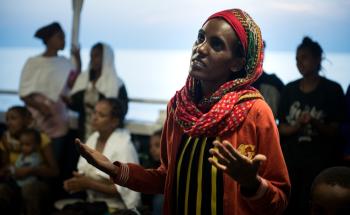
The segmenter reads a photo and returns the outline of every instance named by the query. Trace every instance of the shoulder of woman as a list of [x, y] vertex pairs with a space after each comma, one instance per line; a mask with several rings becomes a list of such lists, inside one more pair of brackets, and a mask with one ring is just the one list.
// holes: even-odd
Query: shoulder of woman
[[321, 80], [325, 87], [329, 88], [330, 89], [338, 91], [341, 90], [343, 92], [341, 85], [337, 82], [323, 77], [322, 76]]
[[125, 128], [117, 128], [112, 134], [112, 138], [114, 138], [118, 139], [123, 143], [128, 143], [131, 139], [131, 135], [129, 130]]
[[272, 111], [268, 104], [267, 104], [265, 100], [261, 99], [257, 99], [254, 103], [250, 111], [249, 110], [249, 115], [251, 115], [254, 119], [254, 120], [258, 118], [269, 118], [274, 119]]
[[40, 56], [31, 56], [33, 57], [29, 57], [26, 61], [24, 65], [24, 71], [26, 71], [26, 69], [29, 69], [41, 64], [42, 60], [42, 57]]

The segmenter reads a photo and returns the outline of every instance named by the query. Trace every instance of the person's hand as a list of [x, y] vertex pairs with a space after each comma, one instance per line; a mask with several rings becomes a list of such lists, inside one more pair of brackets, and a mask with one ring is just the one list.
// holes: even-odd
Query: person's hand
[[215, 147], [210, 149], [210, 153], [214, 156], [208, 159], [211, 164], [228, 175], [242, 186], [248, 188], [255, 188], [259, 186], [260, 182], [258, 178], [258, 171], [262, 162], [266, 160], [266, 156], [260, 154], [256, 155], [253, 159], [251, 159], [241, 154], [232, 146], [230, 142], [226, 140], [222, 142], [215, 140], [213, 143]]
[[68, 105], [72, 102], [71, 101], [70, 97], [65, 95], [62, 95], [60, 96], [63, 102]]
[[81, 60], [80, 52], [80, 48], [76, 46], [72, 46], [71, 51], [72, 57], [73, 55], [75, 59], [80, 62]]
[[91, 179], [90, 179], [82, 174], [79, 173], [74, 171], [73, 173], [73, 177], [64, 181], [63, 187], [67, 192], [72, 193], [83, 191], [89, 189], [89, 183]]
[[76, 145], [80, 154], [86, 159], [88, 163], [94, 166], [109, 175], [113, 177], [113, 176], [117, 175], [118, 171], [118, 167], [113, 164], [110, 160], [101, 153], [89, 147], [85, 144], [84, 144], [78, 139], [76, 139], [75, 142]]
[[33, 168], [31, 167], [19, 167], [21, 168], [16, 168], [14, 174], [16, 178], [22, 178], [32, 175]]
[[310, 123], [310, 122], [312, 118], [309, 112], [302, 112], [298, 120], [299, 123], [303, 125], [305, 125], [309, 123]]

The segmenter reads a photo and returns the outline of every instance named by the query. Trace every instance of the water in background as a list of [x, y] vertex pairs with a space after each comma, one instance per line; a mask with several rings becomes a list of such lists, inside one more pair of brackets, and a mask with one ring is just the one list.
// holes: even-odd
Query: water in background
[[[181, 88], [185, 82], [188, 72], [191, 50], [117, 50], [115, 54], [117, 72], [124, 81], [130, 98], [143, 98], [169, 100], [177, 90]], [[21, 70], [27, 58], [38, 54], [43, 50], [36, 48], [0, 48], [0, 90], [17, 90], [18, 88]], [[295, 65], [295, 52], [267, 52], [265, 56], [264, 68], [269, 73], [274, 73], [278, 75], [285, 84], [300, 77], [300, 75]], [[345, 92], [349, 84], [350, 79], [348, 63], [350, 60], [350, 53], [327, 53], [326, 58], [323, 63], [324, 70], [321, 74], [341, 84]], [[158, 117], [159, 111], [165, 109], [166, 105], [148, 105], [137, 103], [131, 103], [127, 117], [127, 119], [149, 121], [155, 121]], [[17, 96], [0, 95], [0, 111], [4, 111], [9, 107], [16, 104], [23, 104]], [[87, 68], [89, 57], [89, 49], [83, 49], [81, 53], [83, 64], [83, 68]], [[63, 54], [68, 55], [65, 51]]]

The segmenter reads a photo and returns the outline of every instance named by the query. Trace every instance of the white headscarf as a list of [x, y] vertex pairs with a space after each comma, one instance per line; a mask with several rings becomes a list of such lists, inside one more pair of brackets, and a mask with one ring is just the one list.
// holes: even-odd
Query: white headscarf
[[[102, 43], [103, 54], [102, 59], [102, 65], [101, 74], [96, 83], [95, 86], [98, 91], [106, 97], [117, 97], [119, 93], [119, 89], [123, 84], [122, 80], [118, 77], [116, 71], [114, 63], [114, 54], [112, 49], [108, 44]], [[92, 83], [89, 80], [89, 76], [90, 66], [89, 64], [88, 70], [80, 74], [77, 79], [70, 93], [72, 95], [79, 91], [81, 91], [92, 87]]]

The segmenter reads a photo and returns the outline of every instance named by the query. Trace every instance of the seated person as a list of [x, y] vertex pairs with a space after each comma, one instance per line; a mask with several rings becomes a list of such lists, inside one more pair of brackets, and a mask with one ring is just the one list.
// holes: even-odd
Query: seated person
[[[95, 132], [91, 134], [86, 143], [90, 147], [102, 153], [108, 158], [122, 160], [125, 162], [138, 163], [138, 157], [135, 149], [133, 145], [129, 131], [123, 128], [124, 117], [121, 105], [118, 99], [108, 98], [100, 100], [96, 105], [94, 113], [92, 117], [91, 125], [95, 130]], [[78, 162], [77, 169], [78, 171], [73, 173], [74, 176], [64, 182], [64, 189], [70, 193], [75, 193], [81, 191], [85, 191], [87, 195], [87, 202], [91, 203], [104, 201], [107, 204], [109, 211], [114, 211], [118, 209], [135, 208], [140, 203], [140, 194], [124, 187], [114, 184], [110, 179], [108, 175], [88, 163], [85, 159], [81, 157]]]
[[[5, 202], [2, 207], [7, 208], [12, 207], [11, 204], [21, 198], [23, 199], [23, 207], [27, 214], [31, 214], [40, 215], [50, 205], [46, 202], [51, 199], [55, 195], [49, 195], [50, 191], [54, 191], [51, 186], [52, 179], [56, 179], [59, 173], [58, 166], [53, 154], [51, 143], [49, 137], [43, 133], [40, 133], [40, 144], [39, 151], [44, 161], [38, 166], [32, 167], [34, 166], [19, 167], [12, 173], [19, 178], [23, 178], [33, 176], [37, 177], [40, 179], [24, 185], [21, 188], [20, 197], [18, 197], [16, 193], [18, 188], [7, 180], [0, 183], [0, 195]], [[14, 166], [21, 152], [20, 141], [21, 133], [29, 128], [32, 123], [32, 118], [30, 113], [26, 107], [20, 106], [12, 106], [6, 113], [6, 124], [8, 129], [2, 136], [0, 142], [0, 148], [5, 154], [5, 161], [2, 169], [9, 169], [10, 166]], [[19, 208], [17, 204], [16, 209]]]
[[333, 167], [323, 170], [315, 179], [312, 186], [311, 191], [311, 215], [331, 215], [350, 214], [350, 167], [344, 167], [338, 166], [340, 167]]
[[[41, 140], [40, 134], [37, 130], [33, 129], [25, 129], [20, 135], [21, 153], [20, 153], [18, 158], [17, 159], [14, 167], [13, 172], [15, 172], [15, 169], [25, 167], [36, 167], [40, 165], [43, 161], [39, 151]], [[38, 179], [37, 177], [33, 175], [28, 175], [30, 176], [25, 176], [21, 178], [16, 178], [17, 184], [21, 187], [28, 184], [32, 183]]]

